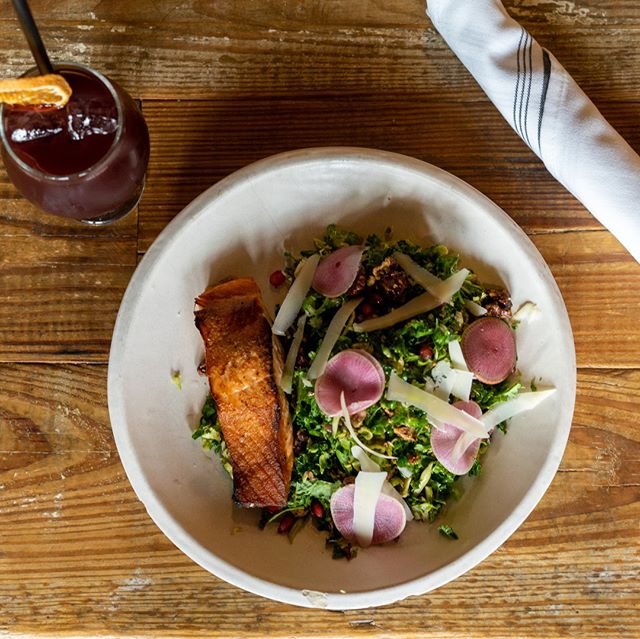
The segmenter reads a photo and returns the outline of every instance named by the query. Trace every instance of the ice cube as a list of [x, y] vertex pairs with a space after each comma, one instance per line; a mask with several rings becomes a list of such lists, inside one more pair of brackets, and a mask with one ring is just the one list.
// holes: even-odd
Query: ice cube
[[57, 134], [63, 131], [65, 127], [65, 114], [63, 109], [49, 109], [45, 110], [29, 109], [15, 109], [8, 114], [5, 120], [5, 130], [11, 131], [11, 141], [15, 143], [21, 143], [52, 136]]
[[113, 109], [101, 107], [97, 105], [92, 105], [91, 109], [83, 108], [70, 108], [67, 117], [67, 129], [73, 140], [81, 140], [90, 135], [106, 135], [113, 134], [117, 128], [117, 117], [113, 114]]

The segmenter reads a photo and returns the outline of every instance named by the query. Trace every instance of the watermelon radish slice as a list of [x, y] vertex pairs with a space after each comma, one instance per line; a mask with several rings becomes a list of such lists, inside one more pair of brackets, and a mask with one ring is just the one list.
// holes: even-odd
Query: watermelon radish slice
[[346, 293], [355, 280], [358, 272], [362, 255], [364, 250], [362, 246], [345, 246], [334, 251], [322, 260], [316, 269], [312, 283], [313, 289], [329, 298], [334, 298]]
[[[406, 524], [406, 516], [403, 506], [394, 498], [384, 494], [379, 494], [375, 506], [375, 514], [371, 544], [380, 544], [393, 540], [401, 534]], [[348, 541], [357, 543], [354, 527], [354, 506], [355, 484], [350, 484], [339, 489], [332, 495], [330, 506], [333, 521], [338, 530]]]
[[[464, 475], [470, 470], [477, 456], [481, 441], [481, 438], [475, 438], [452, 424], [444, 423], [441, 429], [431, 429], [431, 444], [434, 455], [445, 468], [456, 475]], [[457, 401], [454, 406], [479, 420], [482, 415], [482, 411], [476, 402], [470, 401]], [[458, 443], [461, 438], [462, 446]]]
[[385, 382], [385, 377], [381, 366], [377, 360], [367, 352], [357, 349], [349, 349], [340, 352], [328, 361], [322, 374], [317, 380], [315, 386], [315, 397], [319, 407], [326, 415], [332, 417], [341, 414], [342, 409], [339, 395], [344, 392], [348, 414], [352, 415], [365, 409], [378, 402], [384, 392]]
[[496, 317], [482, 317], [472, 322], [464, 331], [461, 340], [461, 348], [468, 367], [481, 382], [492, 385], [503, 381], [515, 370], [517, 354], [514, 332], [507, 323]]

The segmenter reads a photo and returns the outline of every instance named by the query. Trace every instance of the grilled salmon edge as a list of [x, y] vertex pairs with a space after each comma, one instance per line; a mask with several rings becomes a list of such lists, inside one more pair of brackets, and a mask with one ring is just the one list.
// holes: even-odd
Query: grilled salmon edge
[[[269, 376], [270, 385], [274, 392], [277, 404], [274, 408], [274, 428], [277, 432], [277, 444], [276, 449], [281, 475], [281, 479], [284, 485], [284, 495], [281, 503], [264, 505], [284, 506], [287, 500], [293, 464], [293, 435], [288, 401], [280, 386], [280, 382], [284, 366], [284, 360], [283, 349], [276, 335], [271, 335], [271, 368]], [[266, 325], [270, 327], [270, 323], [259, 287], [253, 278], [240, 278], [233, 280], [229, 280], [208, 288], [196, 298], [196, 302], [202, 309], [195, 311], [195, 323], [200, 332], [207, 350], [207, 333], [206, 320], [208, 315], [207, 308], [214, 304], [216, 299], [246, 298], [255, 300], [265, 321]], [[212, 380], [212, 374], [207, 371], [210, 388], [213, 395]], [[234, 480], [234, 497], [237, 491], [242, 493], [242, 486], [237, 486]], [[237, 502], [244, 506], [259, 505]], [[224, 425], [222, 427], [224, 435]]]

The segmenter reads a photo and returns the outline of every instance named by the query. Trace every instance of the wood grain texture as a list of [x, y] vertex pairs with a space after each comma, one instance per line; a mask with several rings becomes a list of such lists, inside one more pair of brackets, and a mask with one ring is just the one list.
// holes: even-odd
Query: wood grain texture
[[[145, 113], [150, 129], [152, 149], [148, 186], [141, 204], [139, 250], [146, 250], [158, 233], [181, 209], [206, 188], [245, 165], [273, 154], [293, 149], [317, 146], [364, 146], [402, 153], [436, 165], [467, 181], [497, 203], [527, 231], [533, 233], [557, 230], [598, 229], [600, 225], [583, 206], [550, 175], [544, 166], [508, 125], [491, 104], [483, 102], [449, 101], [367, 97], [356, 99], [347, 98], [265, 99], [218, 101], [145, 102]], [[635, 148], [640, 149], [640, 130], [635, 124], [640, 114], [640, 102], [608, 105], [605, 114]]]
[[136, 265], [136, 244], [137, 214], [133, 213], [126, 219], [104, 229], [92, 227], [41, 213], [24, 200], [0, 199], [0, 361], [107, 361], [113, 327], [121, 298]]
[[637, 613], [638, 521], [640, 514], [640, 447], [635, 398], [640, 391], [640, 371], [581, 371], [574, 424], [561, 470], [540, 504], [522, 527], [496, 553], [460, 579], [432, 593], [373, 610], [338, 613], [298, 609], [258, 598], [218, 581], [178, 552], [156, 528], [131, 490], [115, 451], [104, 401], [107, 368], [101, 365], [8, 365], [0, 367], [0, 631], [15, 636], [49, 633], [82, 635], [260, 637], [366, 636], [371, 637], [635, 637], [640, 631], [640, 617]]
[[[384, 2], [371, 0], [270, 3], [236, 0], [219, 3], [195, 0], [177, 5], [166, 0], [160, 3], [144, 2], [139, 13], [118, 2], [68, 3], [36, 3], [33, 10], [41, 17], [43, 35], [54, 58], [87, 62], [123, 81], [138, 98], [210, 98], [223, 96], [288, 95], [416, 94], [455, 99], [464, 92], [468, 99], [484, 99], [479, 88], [443, 42], [425, 15], [423, 0]], [[505, 4], [563, 64], [596, 102], [637, 99], [640, 52], [640, 32], [637, 28], [637, 7], [630, 3], [534, 1], [513, 0]], [[0, 37], [5, 55], [0, 60], [0, 76], [15, 74], [32, 65], [22, 38], [8, 12], [0, 23]]]
[[[256, 99], [212, 102], [145, 102], [145, 113], [150, 129], [152, 149], [148, 186], [140, 210], [140, 250], [145, 250], [158, 233], [191, 199], [223, 177], [253, 161], [290, 149], [317, 146], [363, 146], [399, 152], [437, 165], [468, 181], [504, 208], [525, 230], [534, 232], [549, 229], [598, 229], [598, 224], [588, 212], [550, 176], [544, 167], [491, 105], [486, 103], [426, 101], [369, 97], [360, 99]], [[627, 105], [624, 113], [618, 112], [618, 120], [631, 124], [640, 110], [639, 105]], [[630, 142], [640, 144], [640, 135], [636, 129]]]

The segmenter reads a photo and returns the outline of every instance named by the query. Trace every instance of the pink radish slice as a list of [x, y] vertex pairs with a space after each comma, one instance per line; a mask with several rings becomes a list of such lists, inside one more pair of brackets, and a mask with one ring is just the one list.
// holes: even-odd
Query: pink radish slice
[[[451, 424], [445, 423], [442, 429], [431, 428], [431, 444], [434, 454], [439, 462], [448, 470], [457, 475], [465, 475], [471, 468], [477, 455], [481, 442], [480, 438], [472, 439], [469, 444], [459, 457], [455, 458], [453, 453], [459, 438], [467, 435], [464, 431]], [[483, 415], [479, 405], [472, 401], [458, 401], [453, 405], [459, 409], [478, 419]]]
[[479, 420], [482, 416], [482, 410], [479, 405], [475, 402], [470, 400], [471, 401], [457, 401], [452, 405], [456, 408], [465, 412], [475, 418]]
[[[381, 493], [376, 503], [372, 544], [380, 544], [393, 540], [401, 534], [406, 524], [406, 516], [402, 504], [394, 498]], [[333, 494], [330, 503], [331, 514], [335, 525], [341, 534], [350, 542], [356, 541], [353, 529], [355, 484], [350, 484], [339, 489]]]
[[515, 369], [517, 353], [514, 332], [503, 320], [495, 317], [483, 317], [472, 322], [463, 333], [461, 341], [461, 348], [468, 367], [480, 381], [489, 384], [496, 384], [507, 378]]
[[384, 392], [385, 380], [384, 373], [378, 361], [368, 353], [357, 349], [348, 349], [337, 354], [327, 362], [323, 373], [317, 380], [315, 386], [315, 397], [319, 407], [326, 415], [332, 417], [341, 414], [340, 394], [344, 391], [348, 414], [352, 415], [365, 409], [378, 402]]
[[358, 272], [363, 251], [363, 246], [346, 246], [336, 250], [323, 259], [316, 269], [312, 283], [313, 289], [329, 298], [334, 298], [346, 293], [355, 280]]

